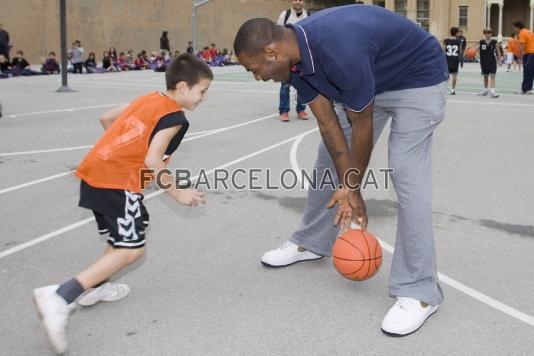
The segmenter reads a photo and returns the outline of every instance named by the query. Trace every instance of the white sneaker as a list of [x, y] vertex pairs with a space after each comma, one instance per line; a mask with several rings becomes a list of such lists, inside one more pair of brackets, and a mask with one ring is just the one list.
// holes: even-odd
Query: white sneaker
[[323, 256], [318, 255], [306, 250], [290, 241], [286, 241], [285, 243], [278, 248], [267, 252], [262, 256], [261, 261], [264, 266], [273, 267], [281, 267], [290, 265], [300, 261], [321, 259]]
[[485, 96], [490, 92], [487, 90], [485, 90], [477, 94], [479, 96]]
[[33, 292], [33, 300], [46, 331], [49, 339], [55, 351], [59, 354], [63, 354], [67, 348], [66, 327], [70, 310], [63, 298], [56, 293], [59, 286], [57, 285], [52, 285], [35, 289]]
[[491, 98], [498, 98], [500, 95], [495, 92], [491, 92], [490, 94]]
[[95, 304], [101, 301], [105, 301], [109, 302], [113, 301], [117, 301], [129, 295], [130, 293], [130, 287], [125, 284], [115, 284], [107, 282], [96, 288], [90, 289], [78, 298], [77, 303], [82, 306], [90, 306]]
[[408, 335], [418, 330], [431, 315], [438, 309], [439, 305], [433, 306], [428, 305], [424, 306], [423, 303], [415, 299], [407, 297], [397, 297], [397, 301], [389, 310], [382, 321], [381, 330], [387, 335], [396, 337]]

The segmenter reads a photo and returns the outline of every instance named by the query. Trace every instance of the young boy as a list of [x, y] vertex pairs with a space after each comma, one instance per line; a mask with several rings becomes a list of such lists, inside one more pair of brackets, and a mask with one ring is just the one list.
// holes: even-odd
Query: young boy
[[45, 74], [58, 74], [60, 73], [60, 69], [59, 65], [56, 60], [56, 57], [55, 52], [49, 52], [48, 57], [42, 60], [42, 65], [41, 72]]
[[[488, 28], [483, 30], [484, 39], [480, 40], [477, 50], [480, 54], [480, 62], [482, 75], [484, 76], [484, 90], [477, 95], [485, 96], [490, 93], [491, 98], [497, 98], [500, 96], [495, 91], [495, 79], [497, 68], [497, 59], [500, 63], [502, 55], [496, 40], [491, 38], [492, 34], [492, 30]], [[488, 78], [489, 82], [490, 91], [488, 91]]]
[[13, 59], [11, 64], [12, 64], [13, 69], [20, 73], [22, 72], [30, 66], [29, 62], [24, 58], [24, 54], [22, 50], [18, 50], [17, 49], [15, 58]]
[[457, 79], [458, 70], [460, 62], [461, 41], [457, 37], [459, 30], [457, 27], [451, 27], [450, 32], [451, 37], [444, 40], [444, 46], [448, 67], [448, 71], [452, 78], [451, 85], [451, 95], [456, 95], [455, 90]]
[[[122, 284], [113, 284], [106, 282], [112, 275], [138, 260], [144, 255], [145, 231], [148, 224], [148, 214], [142, 202], [146, 182], [144, 173], [148, 170], [156, 172], [167, 167], [168, 159], [178, 147], [188, 128], [189, 124], [181, 109], [193, 110], [204, 100], [213, 76], [209, 67], [201, 60], [191, 54], [184, 54], [172, 61], [166, 72], [166, 93], [154, 92], [138, 98], [131, 103], [112, 110], [103, 115], [101, 122], [106, 132], [77, 168], [76, 175], [82, 179], [79, 206], [93, 210], [100, 234], [109, 234], [104, 254], [88, 267], [73, 278], [60, 285], [52, 285], [35, 289], [33, 293], [34, 301], [50, 340], [56, 352], [63, 353], [67, 350], [66, 328], [71, 304], [86, 291], [78, 302], [82, 305], [91, 305], [99, 301], [115, 301], [129, 295], [129, 286]], [[161, 185], [170, 187], [167, 191], [176, 201], [187, 206], [194, 206], [205, 201], [202, 193], [193, 189], [176, 189], [172, 176], [161, 174]]]

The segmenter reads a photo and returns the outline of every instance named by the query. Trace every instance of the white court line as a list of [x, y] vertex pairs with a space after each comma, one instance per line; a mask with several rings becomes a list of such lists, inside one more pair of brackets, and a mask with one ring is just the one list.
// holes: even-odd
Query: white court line
[[[40, 150], [28, 151], [13, 152], [5, 153], [0, 153], [0, 157], [21, 155], [32, 154], [49, 153], [67, 151], [75, 150], [88, 149], [93, 147], [93, 145], [87, 145], [85, 146], [77, 146], [60, 148]], [[194, 136], [214, 132], [219, 129], [213, 129], [211, 130], [207, 130], [189, 133], [185, 135], [185, 137]], [[183, 140], [184, 142], [187, 140]]]
[[[311, 133], [319, 130], [319, 128], [317, 128], [312, 130], [298, 136], [293, 143], [291, 148], [290, 151], [290, 163], [292, 167], [292, 170], [296, 173], [297, 181], [299, 186], [302, 186], [302, 181], [300, 172], [300, 168], [298, 164], [297, 153], [298, 146], [305, 136]], [[305, 180], [303, 188], [307, 191], [309, 187], [309, 182]]]
[[[188, 138], [184, 139], [182, 142], [192, 141], [200, 138], [210, 136], [215, 134], [251, 124], [277, 116], [279, 114], [272, 114], [260, 118], [248, 121], [238, 124], [218, 129], [213, 130]], [[2, 194], [33, 185], [48, 181], [68, 175], [74, 172], [73, 171], [69, 171], [58, 174], [25, 183], [15, 186], [3, 189], [0, 190], [0, 194]]]
[[[12, 248], [0, 252], [0, 259], [45, 241], [94, 221], [94, 217], [85, 219], [38, 237]], [[205, 172], [207, 176], [213, 174], [214, 170], [226, 168], [263, 153], [293, 141], [301, 135], [295, 136], [254, 152], [231, 161]], [[145, 200], [155, 197], [165, 192], [165, 190], [159, 190], [145, 196]], [[190, 180], [195, 181], [198, 179], [198, 174]], [[312, 132], [317, 129], [314, 129], [306, 132]]]
[[[441, 282], [473, 298], [491, 307], [512, 317], [532, 326], [534, 326], [534, 317], [520, 311], [494, 299], [476, 290], [471, 288], [456, 280], [438, 272], [438, 277]], [[379, 239], [381, 245], [383, 249], [392, 254], [394, 253], [394, 247]]]
[[92, 106], [87, 106], [70, 108], [60, 109], [45, 111], [29, 112], [16, 114], [6, 115], [5, 118], [14, 118], [27, 116], [31, 116], [45, 114], [53, 113], [68, 112], [72, 112], [80, 110], [84, 110], [109, 107], [116, 106], [117, 106], [125, 103], [114, 103], [116, 104], [111, 104]]
[[69, 175], [73, 173], [73, 171], [68, 171], [61, 173], [57, 174], [43, 178], [25, 183], [7, 188], [0, 190], [0, 194], [2, 194], [33, 185], [41, 183], [48, 181], [65, 176]]
[[223, 132], [234, 129], [240, 127], [248, 125], [268, 119], [276, 116], [279, 114], [271, 114], [260, 118], [248, 121], [238, 124], [222, 128], [212, 130], [203, 134], [200, 134], [194, 137], [189, 138], [182, 141], [191, 141], [200, 138]]
[[94, 146], [92, 145], [87, 145], [85, 146], [77, 146], [60, 148], [52, 149], [39, 150], [29, 151], [11, 152], [7, 153], [0, 153], [0, 157], [11, 156], [23, 155], [30, 154], [36, 154], [45, 153], [60, 152], [65, 151], [78, 150], [91, 148]]
[[534, 131], [534, 130], [522, 129], [506, 128], [490, 127], [480, 126], [458, 125], [441, 124], [439, 127], [445, 128], [460, 129], [466, 129], [483, 130], [487, 130], [503, 132], [517, 132], [531, 135]]
[[[475, 299], [491, 307], [523, 322], [532, 326], [534, 326], [534, 317], [520, 311], [494, 299], [476, 290], [471, 288], [452, 278], [438, 272], [438, 277], [441, 282]], [[313, 131], [308, 131], [308, 132], [300, 135], [296, 138], [291, 149], [290, 157], [291, 165], [293, 170], [298, 171], [299, 169], [296, 153], [298, 145], [302, 140], [303, 137], [312, 132]], [[383, 249], [392, 254], [394, 253], [394, 247], [382, 240], [378, 239]]]
[[[86, 85], [92, 85], [99, 86], [103, 85], [124, 87], [125, 85], [130, 86], [135, 86], [149, 88], [152, 87], [146, 83], [138, 82], [140, 83], [132, 82], [122, 82], [118, 81], [110, 82], [100, 82], [96, 83], [91, 81], [78, 80], [73, 84], [78, 83]], [[236, 89], [214, 88], [210, 88], [208, 92], [239, 92], [248, 93], [271, 94], [279, 94], [279, 91], [273, 90], [258, 90]], [[154, 87], [157, 84], [153, 84]]]
[[481, 101], [471, 101], [451, 100], [447, 100], [448, 103], [455, 103], [476, 104], [492, 105], [507, 106], [517, 106], [534, 107], [534, 104], [513, 103], [501, 103], [497, 102]]

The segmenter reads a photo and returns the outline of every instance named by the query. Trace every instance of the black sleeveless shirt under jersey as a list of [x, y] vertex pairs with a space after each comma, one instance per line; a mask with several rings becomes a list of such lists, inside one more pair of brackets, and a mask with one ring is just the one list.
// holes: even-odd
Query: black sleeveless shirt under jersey
[[493, 39], [488, 42], [485, 41], [487, 40], [480, 40], [479, 44], [480, 46], [480, 58], [481, 64], [491, 64], [496, 63], [496, 62], [497, 40]]

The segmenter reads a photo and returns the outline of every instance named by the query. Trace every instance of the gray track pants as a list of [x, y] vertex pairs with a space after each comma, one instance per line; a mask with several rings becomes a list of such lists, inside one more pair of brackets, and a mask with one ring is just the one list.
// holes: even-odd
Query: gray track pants
[[[443, 295], [437, 279], [436, 261], [432, 221], [432, 166], [431, 162], [432, 136], [434, 130], [444, 117], [446, 102], [446, 82], [429, 87], [386, 92], [376, 96], [374, 104], [374, 142], [376, 142], [390, 117], [392, 121], [388, 147], [389, 168], [394, 168], [391, 178], [397, 194], [399, 204], [395, 250], [390, 275], [389, 290], [390, 296], [411, 297], [432, 305], [440, 304], [443, 300]], [[317, 254], [328, 256], [339, 231], [333, 224], [337, 208], [329, 209], [324, 208], [334, 192], [329, 187], [321, 190], [310, 189], [304, 214], [300, 228], [292, 234], [291, 241]], [[329, 169], [334, 173], [336, 168], [322, 141], [315, 164], [319, 178], [323, 175], [324, 170]], [[351, 128], [342, 105], [336, 103], [335, 109], [348, 141], [350, 144]]]

